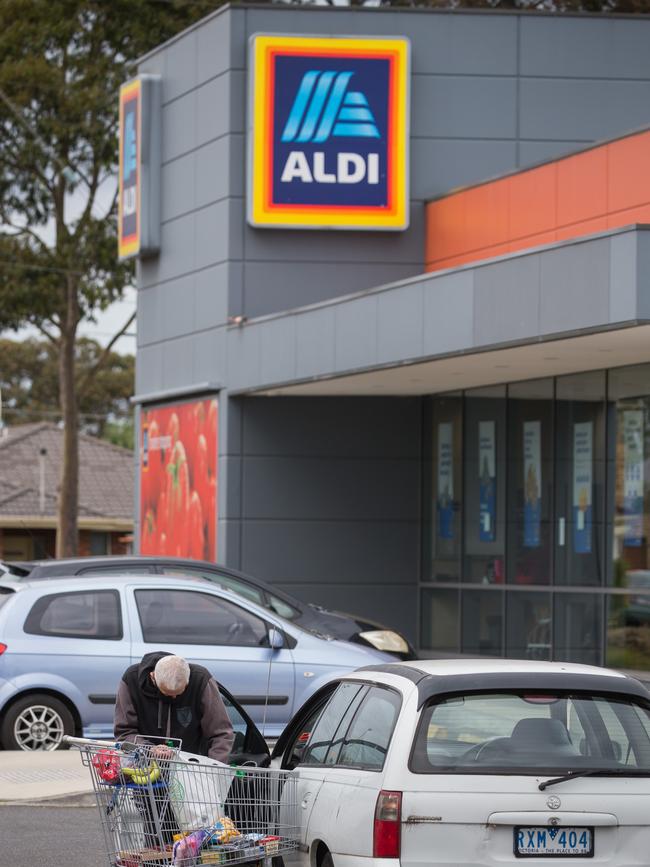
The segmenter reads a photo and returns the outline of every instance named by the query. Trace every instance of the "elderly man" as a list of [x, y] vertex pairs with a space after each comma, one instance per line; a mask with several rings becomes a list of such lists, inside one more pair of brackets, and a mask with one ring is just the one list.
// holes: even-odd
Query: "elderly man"
[[[227, 762], [234, 739], [232, 726], [216, 683], [207, 669], [199, 665], [191, 664], [181, 657], [160, 651], [145, 655], [141, 661], [126, 670], [119, 685], [115, 709], [114, 736], [121, 741], [133, 740], [136, 735], [153, 738], [181, 739], [183, 750]], [[156, 748], [156, 754], [161, 758], [169, 757], [170, 751], [162, 745]]]

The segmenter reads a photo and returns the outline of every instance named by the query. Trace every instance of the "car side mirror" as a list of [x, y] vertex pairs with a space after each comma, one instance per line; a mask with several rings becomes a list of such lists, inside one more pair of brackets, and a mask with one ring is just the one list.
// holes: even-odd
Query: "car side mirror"
[[283, 648], [285, 644], [284, 637], [280, 631], [273, 627], [270, 627], [268, 633], [268, 640], [270, 649], [278, 650]]

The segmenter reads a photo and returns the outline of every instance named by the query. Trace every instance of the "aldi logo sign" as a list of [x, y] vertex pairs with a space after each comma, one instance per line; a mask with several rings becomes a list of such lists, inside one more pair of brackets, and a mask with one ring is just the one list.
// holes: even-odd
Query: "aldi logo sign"
[[331, 229], [402, 230], [408, 226], [408, 138], [409, 42], [405, 39], [287, 37], [260, 35], [251, 38], [251, 59], [248, 200], [248, 223], [258, 227]]

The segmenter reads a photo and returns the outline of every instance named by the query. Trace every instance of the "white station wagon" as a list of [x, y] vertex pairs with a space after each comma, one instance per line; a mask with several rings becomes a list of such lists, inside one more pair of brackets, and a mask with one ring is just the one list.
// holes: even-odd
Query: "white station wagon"
[[304, 864], [313, 867], [426, 867], [433, 865], [501, 865], [529, 859], [560, 866], [582, 858], [599, 865], [650, 865], [650, 694], [640, 682], [609, 670], [575, 664], [509, 660], [465, 659], [380, 665], [354, 672], [312, 699], [284, 732], [274, 752], [274, 764], [295, 768], [302, 824]]

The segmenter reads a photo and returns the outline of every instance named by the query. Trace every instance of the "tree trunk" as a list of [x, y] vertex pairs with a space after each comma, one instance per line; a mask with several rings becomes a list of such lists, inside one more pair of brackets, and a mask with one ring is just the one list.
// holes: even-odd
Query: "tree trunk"
[[78, 494], [79, 472], [78, 441], [78, 412], [75, 377], [75, 359], [76, 331], [79, 318], [76, 281], [70, 274], [67, 279], [65, 322], [61, 322], [61, 332], [59, 352], [59, 388], [60, 406], [64, 424], [63, 448], [58, 508], [58, 525], [56, 545], [56, 557], [75, 557], [78, 552]]

